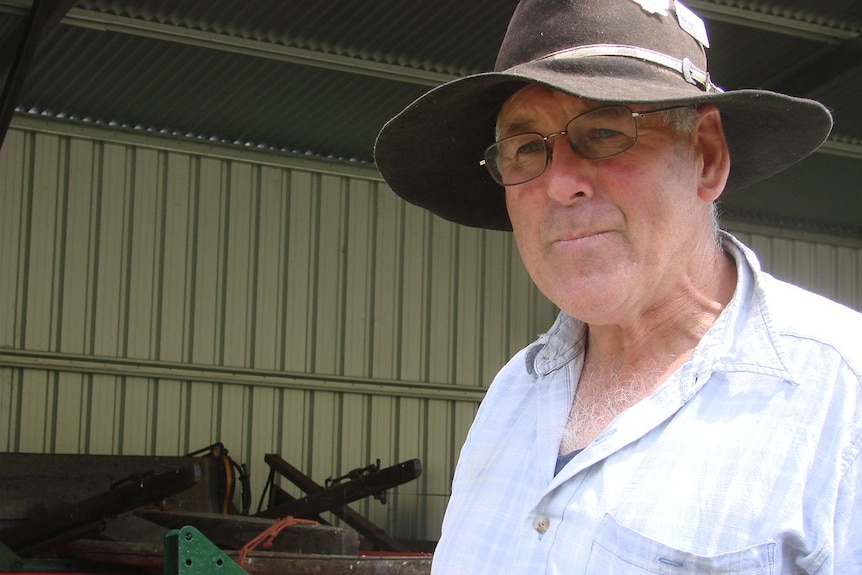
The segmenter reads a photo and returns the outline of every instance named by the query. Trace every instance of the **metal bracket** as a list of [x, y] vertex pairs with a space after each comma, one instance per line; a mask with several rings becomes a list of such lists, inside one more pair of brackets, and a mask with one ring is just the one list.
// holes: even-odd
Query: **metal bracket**
[[[380, 471], [380, 459], [378, 458], [375, 464], [371, 464], [367, 466], [354, 469], [350, 471], [346, 474], [339, 477], [330, 477], [326, 479], [324, 484], [326, 488], [329, 488], [336, 484], [338, 484], [345, 480], [355, 480], [365, 476], [367, 476]], [[373, 498], [386, 505], [386, 491], [383, 490], [377, 493], [372, 494]]]
[[195, 528], [191, 526], [186, 526], [180, 529], [171, 530], [166, 533], [164, 541], [164, 575], [212, 575], [218, 573], [224, 575], [247, 575], [247, 572]]

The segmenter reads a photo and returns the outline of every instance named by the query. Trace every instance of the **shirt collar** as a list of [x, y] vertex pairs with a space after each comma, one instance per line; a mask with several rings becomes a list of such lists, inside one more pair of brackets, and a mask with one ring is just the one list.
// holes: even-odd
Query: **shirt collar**
[[[745, 371], [752, 370], [773, 375], [797, 384], [802, 380], [788, 354], [773, 314], [774, 306], [770, 300], [767, 284], [774, 279], [762, 270], [758, 259], [754, 252], [729, 233], [723, 233], [722, 238], [723, 249], [736, 260], [738, 280], [733, 299], [725, 309], [716, 323], [707, 334], [719, 339], [722, 353], [716, 355], [715, 368], [722, 371]], [[697, 349], [706, 347], [703, 340]]]

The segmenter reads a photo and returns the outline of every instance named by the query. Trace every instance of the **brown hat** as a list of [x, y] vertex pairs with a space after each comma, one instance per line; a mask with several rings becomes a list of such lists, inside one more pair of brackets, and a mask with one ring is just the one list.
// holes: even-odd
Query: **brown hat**
[[676, 0], [523, 0], [515, 11], [498, 54], [494, 72], [466, 76], [434, 88], [406, 108], [382, 128], [375, 146], [375, 159], [381, 174], [398, 195], [451, 221], [480, 228], [511, 230], [502, 189], [479, 163], [485, 148], [493, 142], [496, 117], [505, 99], [528, 83], [537, 83], [588, 100], [611, 103], [649, 103], [665, 105], [711, 103], [719, 107], [731, 157], [731, 168], [726, 190], [735, 190], [781, 171], [810, 154], [828, 137], [832, 124], [831, 114], [820, 103], [763, 90], [721, 91], [709, 78], [704, 44], [708, 43], [701, 20]]

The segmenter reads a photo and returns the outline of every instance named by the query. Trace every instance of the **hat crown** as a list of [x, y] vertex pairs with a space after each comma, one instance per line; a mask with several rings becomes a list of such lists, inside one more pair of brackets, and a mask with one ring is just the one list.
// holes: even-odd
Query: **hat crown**
[[[612, 45], [636, 47], [670, 56], [680, 61], [687, 59], [698, 68], [706, 70], [706, 55], [702, 44], [680, 26], [676, 16], [676, 0], [523, 0], [516, 8], [499, 51], [494, 70], [499, 72], [573, 48], [595, 45]], [[644, 7], [656, 4], [667, 7], [654, 12]]]

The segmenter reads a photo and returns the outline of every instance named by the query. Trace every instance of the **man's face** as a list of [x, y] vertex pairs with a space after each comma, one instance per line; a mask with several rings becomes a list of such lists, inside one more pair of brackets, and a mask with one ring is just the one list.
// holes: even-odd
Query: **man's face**
[[[698, 174], [702, 166], [692, 135], [680, 135], [663, 123], [659, 113], [638, 119], [639, 136], [636, 146], [618, 155], [601, 160], [587, 160], [574, 153], [563, 136], [548, 140], [554, 155], [544, 175], [532, 181], [506, 188], [506, 200], [516, 242], [528, 272], [545, 296], [570, 315], [591, 324], [625, 324], [673, 300], [684, 286], [693, 265], [693, 253], [703, 253], [703, 242], [712, 240], [708, 204], [698, 196]], [[516, 93], [503, 105], [498, 121], [499, 138], [530, 131], [546, 135], [561, 131], [572, 117], [601, 105], [538, 86], [531, 86]], [[656, 107], [632, 105], [634, 111], [646, 111]]]

